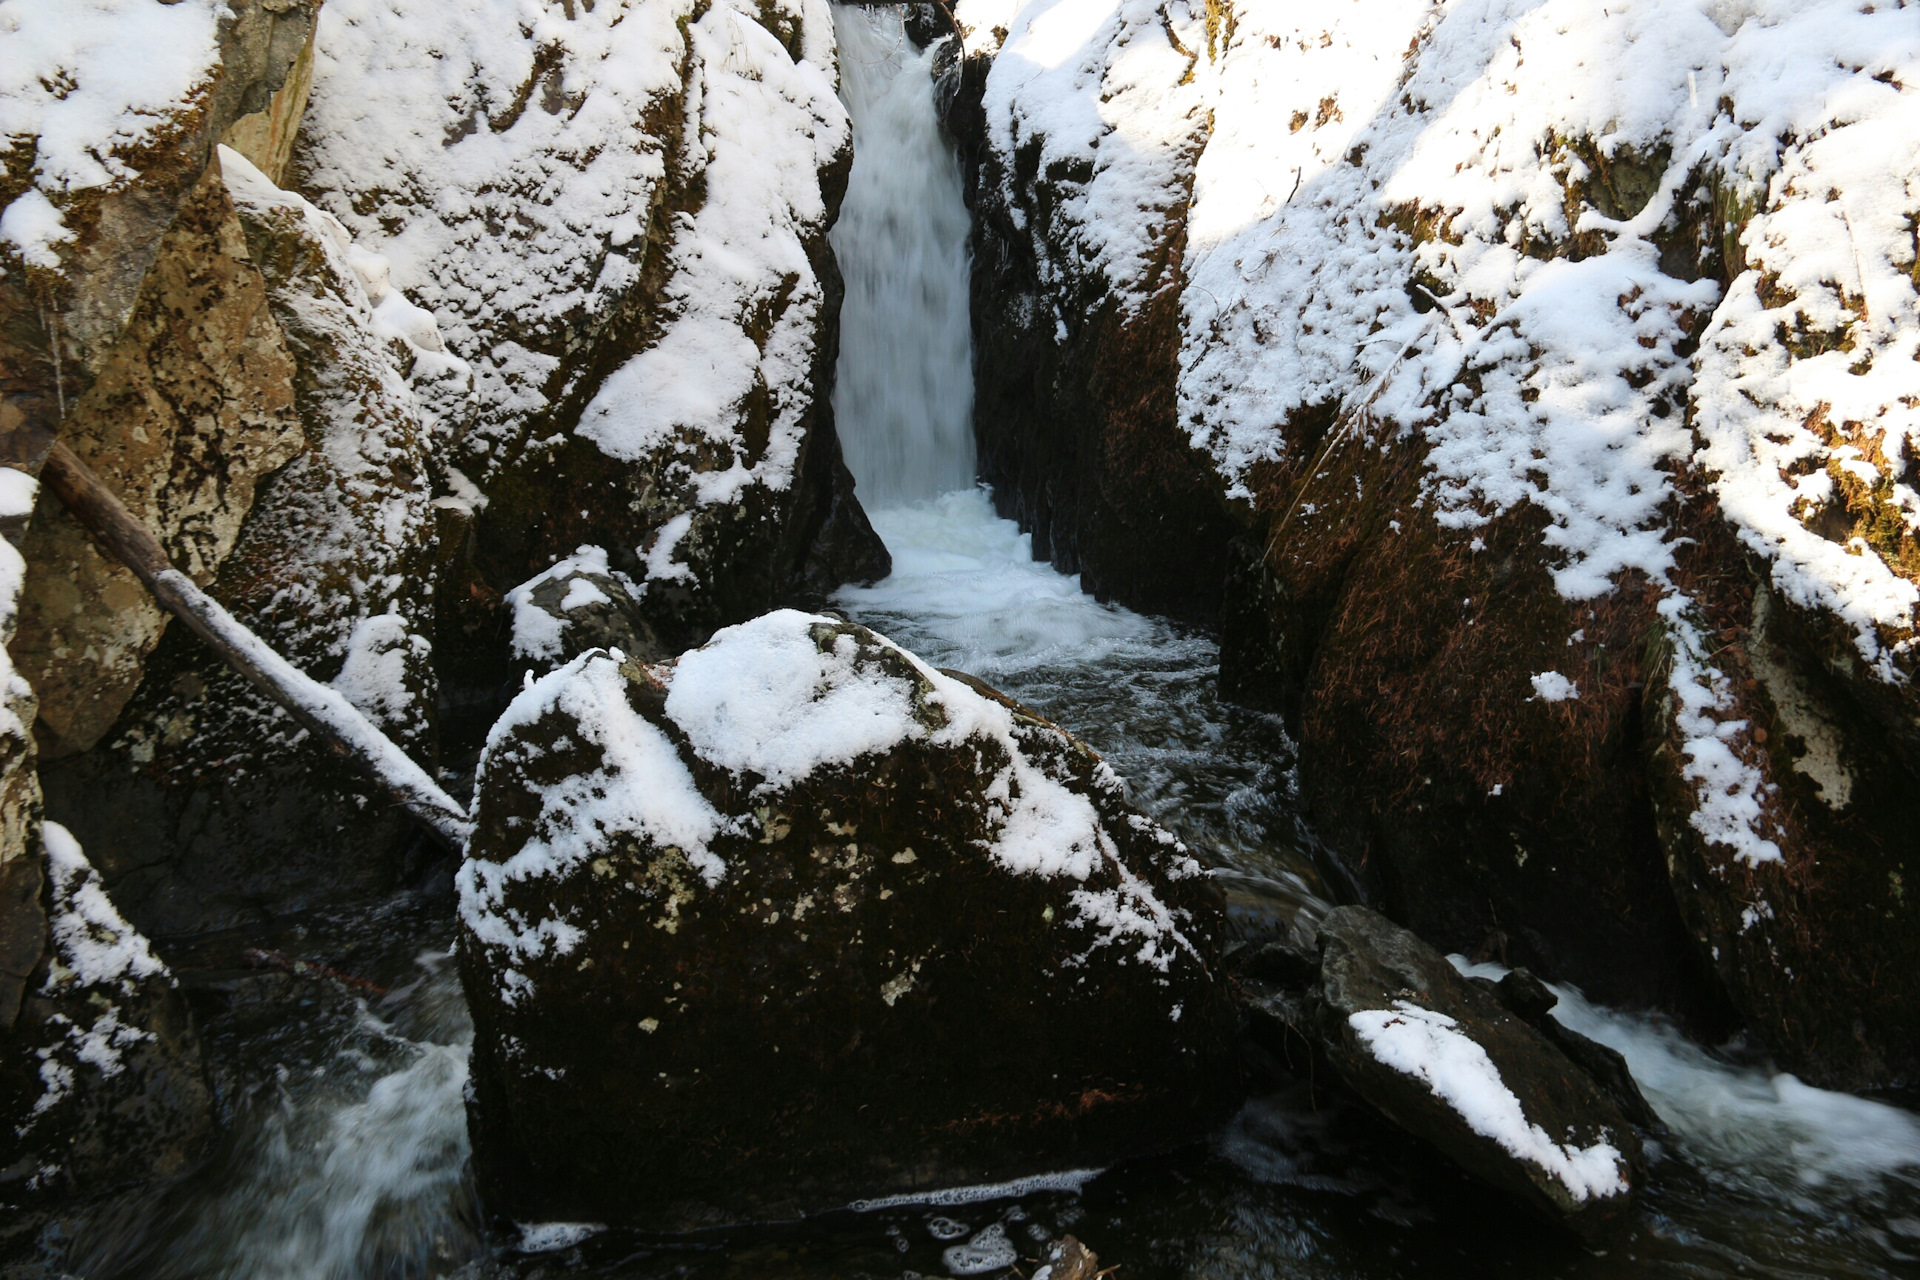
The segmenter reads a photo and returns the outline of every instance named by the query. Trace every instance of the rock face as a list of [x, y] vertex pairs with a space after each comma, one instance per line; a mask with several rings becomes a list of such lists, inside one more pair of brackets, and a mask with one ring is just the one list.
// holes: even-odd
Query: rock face
[[[1915, 1079], [1920, 1066], [1916, 969], [1913, 660], [1920, 586], [1911, 426], [1913, 285], [1904, 178], [1852, 170], [1848, 159], [1912, 128], [1888, 79], [1914, 55], [1910, 32], [1888, 21], [1858, 35], [1879, 61], [1840, 51], [1841, 9], [1748, 10], [1717, 25], [1686, 4], [1660, 5], [1686, 64], [1647, 64], [1634, 18], [1579, 24], [1555, 2], [1479, 20], [1414, 2], [1326, 16], [1229, 3], [1122, 12], [1065, 36], [1033, 5], [960, 4], [969, 58], [948, 118], [973, 155], [982, 414], [1001, 387], [1051, 405], [1002, 441], [983, 417], [983, 457], [1013, 515], [1054, 544], [1064, 493], [1080, 527], [1179, 510], [1190, 581], [1221, 580], [1222, 680], [1234, 697], [1284, 712], [1300, 745], [1300, 788], [1320, 831], [1387, 912], [1445, 946], [1525, 964], [1615, 1002], [1660, 1004], [1715, 1028], [1743, 1020], [1794, 1071], [1844, 1087]], [[1085, 480], [1087, 460], [1138, 448], [1142, 473], [1211, 496], [1213, 506]], [[1105, 315], [1163, 319], [1155, 358], [1100, 335]], [[1607, 87], [1630, 75], [1646, 109], [1620, 116]], [[1830, 116], [1838, 93], [1860, 93], [1860, 115]]]
[[[377, 279], [377, 267], [319, 209], [272, 184], [239, 154], [223, 148], [213, 190], [242, 240], [228, 252], [262, 287], [265, 324], [284, 355], [277, 369], [298, 436], [280, 445], [272, 480], [258, 487], [242, 524], [216, 494], [204, 505], [229, 525], [230, 552], [192, 561], [218, 597], [279, 651], [316, 678], [331, 681], [399, 743], [431, 762], [435, 744], [436, 678], [432, 663], [433, 581], [443, 557], [433, 516], [430, 424], [410, 383], [465, 378], [465, 366], [445, 355], [427, 317], [410, 333], [398, 325], [413, 311], [398, 293], [375, 300], [361, 271]], [[95, 850], [119, 902], [157, 933], [195, 932], [321, 902], [369, 896], [395, 887], [410, 827], [345, 765], [318, 755], [297, 725], [182, 628], [169, 632], [139, 670], [140, 682], [98, 749], [42, 766], [50, 811]], [[180, 429], [163, 436], [182, 450], [210, 451], [224, 438]], [[61, 511], [46, 522], [98, 557], [86, 535]]]
[[[311, 675], [331, 682], [425, 765], [468, 769], [520, 669], [503, 600], [581, 544], [604, 548], [600, 592], [618, 605], [570, 621], [569, 655], [593, 639], [650, 657], [655, 634], [682, 648], [723, 624], [888, 571], [841, 460], [829, 409], [840, 284], [826, 240], [850, 162], [826, 6], [573, 5], [524, 30], [514, 5], [463, 9], [344, 0], [334, 6], [189, 0], [128, 15], [118, 0], [88, 0], [67, 12], [23, 10], [21, 84], [0, 84], [0, 131], [17, 140], [0, 187], [0, 437], [14, 466], [34, 472], [56, 429], [156, 533], [176, 563]], [[163, 617], [134, 580], [53, 503], [18, 528], [30, 567], [14, 654], [39, 696], [36, 731], [52, 813], [80, 834], [127, 913], [154, 934], [194, 932], [391, 891], [421, 871], [411, 827]], [[115, 77], [116, 65], [145, 57], [144, 78]]]
[[1285, 1046], [1287, 1033], [1302, 1037], [1345, 1087], [1398, 1126], [1432, 1144], [1467, 1171], [1520, 1199], [1590, 1241], [1603, 1241], [1622, 1227], [1643, 1172], [1640, 1139], [1598, 1082], [1498, 997], [1459, 974], [1437, 951], [1369, 909], [1345, 906], [1330, 913], [1320, 928], [1318, 970], [1277, 986], [1259, 976], [1241, 979], [1256, 1034]]
[[[0, 1134], [0, 1200], [17, 1212], [74, 1191], [96, 1191], [181, 1176], [204, 1155], [215, 1133], [212, 1101], [196, 1038], [171, 976], [140, 935], [118, 914], [72, 836], [53, 823], [44, 828], [45, 856], [12, 860], [8, 871], [31, 865], [33, 875], [10, 875], [6, 917], [0, 924], [9, 969], [30, 950], [26, 988], [0, 1008]], [[14, 887], [24, 884], [33, 891], [23, 900], [41, 908], [32, 922], [15, 910]]]
[[[1205, 137], [1206, 118], [1197, 86], [1181, 80], [1194, 66], [1195, 24], [1181, 10], [1115, 11], [1105, 32], [1130, 58], [1125, 72], [1087, 78], [1070, 68], [990, 80], [990, 34], [948, 73], [946, 119], [967, 161], [967, 198], [975, 219], [972, 311], [976, 360], [975, 424], [982, 479], [993, 485], [996, 508], [1033, 534], [1034, 555], [1073, 575], [1100, 599], [1188, 618], [1211, 619], [1220, 606], [1227, 541], [1234, 535], [1209, 459], [1190, 445], [1174, 405], [1180, 340], [1182, 264], [1193, 159]], [[1075, 153], [1117, 117], [1150, 120], [1149, 133], [1100, 168]], [[1021, 118], [1019, 103], [1043, 104], [1071, 91], [1062, 81], [1100, 95], [1103, 108], [1039, 122]]]
[[[452, 14], [436, 4], [344, 0], [323, 19], [312, 111], [298, 167], [317, 200], [392, 261], [395, 283], [448, 320], [450, 344], [475, 359], [476, 395], [447, 460], [484, 493], [472, 537], [477, 571], [498, 592], [515, 587], [584, 544], [605, 548], [612, 566], [647, 587], [638, 603], [649, 624], [676, 650], [792, 596], [886, 574], [887, 555], [861, 513], [840, 454], [827, 395], [837, 350], [840, 281], [826, 241], [852, 162], [847, 117], [835, 97], [831, 15], [823, 0], [766, 5], [669, 3], [570, 10], [531, 30], [485, 6]], [[450, 180], [466, 193], [458, 202], [438, 198]]]
[[461, 872], [463, 977], [476, 1020], [471, 1114], [477, 1176], [490, 1206], [523, 1222], [563, 1215], [668, 1230], [821, 1211], [865, 1197], [1091, 1165], [1188, 1138], [1232, 1101], [1234, 1015], [1216, 971], [1220, 905], [1209, 881], [1174, 838], [1124, 805], [1119, 782], [1088, 748], [1014, 704], [933, 670], [862, 627], [786, 610], [724, 631], [668, 669], [590, 653], [528, 687], [493, 732], [482, 767], [477, 834]]

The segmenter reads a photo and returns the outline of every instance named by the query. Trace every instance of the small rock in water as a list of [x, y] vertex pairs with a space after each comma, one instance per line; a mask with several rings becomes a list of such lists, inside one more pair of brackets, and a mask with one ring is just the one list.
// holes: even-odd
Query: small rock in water
[[[1303, 1040], [1348, 1089], [1395, 1125], [1427, 1141], [1472, 1175], [1517, 1197], [1589, 1241], [1602, 1240], [1622, 1226], [1643, 1170], [1640, 1139], [1608, 1093], [1566, 1051], [1504, 1005], [1496, 992], [1462, 976], [1439, 952], [1370, 909], [1346, 906], [1329, 913], [1321, 927], [1318, 980], [1292, 988], [1244, 972], [1239, 985], [1256, 1034], [1281, 1051], [1290, 1037]], [[1522, 977], [1506, 993], [1525, 1008], [1538, 1011], [1552, 992]]]
[[1100, 1265], [1097, 1255], [1071, 1234], [1050, 1244], [1030, 1280], [1095, 1280], [1100, 1273]]

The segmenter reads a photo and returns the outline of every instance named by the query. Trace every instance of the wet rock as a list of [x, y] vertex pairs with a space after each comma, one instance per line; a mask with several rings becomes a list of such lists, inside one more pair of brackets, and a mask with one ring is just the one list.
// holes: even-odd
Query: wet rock
[[1507, 1009], [1540, 1032], [1594, 1081], [1630, 1122], [1643, 1131], [1663, 1136], [1667, 1128], [1641, 1091], [1621, 1053], [1562, 1024], [1550, 1014], [1560, 1001], [1556, 993], [1528, 970], [1521, 968], [1512, 970], [1495, 983], [1477, 976], [1471, 980], [1488, 987]]
[[1553, 1040], [1507, 1008], [1495, 994], [1461, 975], [1440, 953], [1368, 908], [1344, 907], [1329, 913], [1321, 928], [1318, 980], [1303, 988], [1246, 977], [1239, 984], [1256, 1034], [1286, 1058], [1295, 1044], [1388, 1121], [1427, 1142], [1475, 1177], [1516, 1197], [1589, 1241], [1603, 1241], [1622, 1227], [1643, 1173], [1640, 1139], [1605, 1090]]
[[521, 1221], [580, 1218], [669, 1230], [818, 1211], [889, 1193], [1093, 1165], [1191, 1137], [1232, 1102], [1234, 1014], [1217, 972], [1221, 907], [1207, 877], [1174, 838], [1124, 804], [1119, 782], [1092, 751], [1027, 711], [932, 670], [861, 626], [783, 611], [725, 631], [669, 669], [588, 653], [529, 687], [494, 730], [482, 767], [475, 838], [460, 874], [463, 977], [476, 1020], [470, 1117], [480, 1186], [493, 1209]]
[[[215, 1134], [213, 1108], [198, 1043], [172, 975], [108, 900], [100, 879], [68, 832], [50, 822], [44, 829], [44, 856], [30, 859], [43, 869], [41, 936], [17, 1016], [0, 1035], [0, 1200], [15, 1212], [48, 1205], [66, 1195], [178, 1178], [199, 1162]], [[8, 932], [8, 951], [20, 939]]]
[[1040, 1265], [1033, 1274], [1032, 1280], [1096, 1280], [1101, 1273], [1098, 1256], [1075, 1237], [1069, 1234], [1047, 1245], [1040, 1259]]
[[[1689, 576], [1701, 612], [1680, 627], [1662, 626], [1650, 638], [1645, 704], [1653, 810], [1674, 898], [1699, 949], [1742, 1017], [1787, 1070], [1826, 1087], [1858, 1089], [1920, 1082], [1920, 898], [1913, 886], [1920, 850], [1912, 797], [1920, 794], [1920, 752], [1914, 749], [1912, 680], [1889, 684], [1863, 666], [1853, 630], [1837, 619], [1791, 604], [1753, 572], [1712, 573], [1710, 560]], [[1765, 841], [1731, 842], [1704, 805], [1714, 782], [1743, 774]], [[1699, 541], [1731, 561], [1739, 554], [1717, 521], [1703, 523]], [[1696, 677], [1700, 695], [1669, 676], [1677, 668]]]

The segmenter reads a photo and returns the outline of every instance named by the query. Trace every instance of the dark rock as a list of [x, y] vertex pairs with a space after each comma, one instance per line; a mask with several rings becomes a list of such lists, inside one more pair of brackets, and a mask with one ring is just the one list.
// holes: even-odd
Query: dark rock
[[[1914, 799], [1920, 792], [1920, 752], [1914, 745], [1920, 710], [1912, 673], [1892, 683], [1864, 667], [1852, 624], [1793, 605], [1770, 587], [1764, 566], [1749, 566], [1724, 521], [1699, 513], [1680, 563], [1684, 586], [1700, 604], [1689, 624], [1712, 635], [1711, 655], [1685, 652], [1685, 637], [1665, 624], [1651, 632], [1646, 661], [1657, 677], [1644, 690], [1652, 803], [1670, 889], [1695, 943], [1745, 1022], [1784, 1069], [1825, 1087], [1855, 1089], [1920, 1085], [1920, 894], [1913, 885], [1920, 854]], [[1715, 713], [1739, 765], [1753, 770], [1763, 811], [1757, 823], [1772, 850], [1714, 840], [1696, 822], [1704, 787], [1689, 772], [1691, 753], [1678, 695], [1665, 674], [1683, 656], [1698, 670], [1717, 670], [1726, 705]]]
[[521, 662], [534, 664], [541, 671], [560, 665], [592, 649], [614, 649], [642, 664], [659, 662], [671, 657], [641, 612], [631, 579], [608, 566], [606, 553], [597, 547], [581, 547], [571, 556], [506, 594], [506, 601], [513, 609], [512, 656]]
[[[980, 104], [988, 60], [970, 58], [943, 115], [966, 160], [967, 201], [974, 215], [972, 302], [975, 356], [975, 422], [981, 479], [992, 485], [996, 509], [1032, 534], [1034, 555], [1073, 575], [1098, 599], [1210, 623], [1218, 610], [1232, 527], [1212, 465], [1192, 445], [1176, 410], [1175, 384], [1181, 343], [1179, 282], [1186, 235], [1184, 198], [1140, 214], [1154, 249], [1134, 280], [1109, 280], [1077, 250], [1065, 215], [1093, 175], [1050, 170], [1036, 174], [988, 147]], [[1029, 134], [1021, 154], [1039, 155], [1045, 139]], [[1197, 155], [1205, 121], [1196, 119], [1192, 150]]]
[[1523, 967], [1512, 970], [1499, 980], [1495, 989], [1497, 995], [1508, 1009], [1532, 1024], [1538, 1026], [1558, 1003], [1559, 996], [1528, 970]]
[[1543, 1034], [1598, 1085], [1633, 1124], [1656, 1135], [1664, 1135], [1668, 1129], [1638, 1087], [1622, 1054], [1568, 1027], [1550, 1015], [1560, 997], [1527, 969], [1513, 969], [1490, 988], [1503, 1005]]
[[1193, 1138], [1232, 1105], [1234, 1014], [1220, 975], [1218, 894], [1175, 839], [1125, 805], [1119, 782], [1093, 752], [1026, 710], [936, 672], [859, 626], [787, 611], [726, 630], [667, 670], [590, 653], [528, 688], [497, 726], [482, 769], [475, 838], [461, 873], [463, 977], [476, 1023], [470, 1115], [479, 1185], [493, 1210], [519, 1220], [588, 1219], [665, 1230], [797, 1215], [880, 1195], [1100, 1163]]
[[1438, 951], [1366, 907], [1343, 907], [1331, 912], [1322, 924], [1319, 980], [1303, 987], [1243, 976], [1237, 982], [1254, 1038], [1298, 1072], [1303, 1064], [1328, 1073], [1393, 1124], [1427, 1142], [1475, 1177], [1514, 1196], [1589, 1241], [1603, 1240], [1621, 1228], [1643, 1172], [1639, 1139], [1607, 1093], [1551, 1038], [1511, 1012], [1486, 987], [1461, 975]]
[[172, 975], [109, 902], [100, 880], [66, 831], [50, 823], [45, 829], [44, 942], [14, 1024], [0, 1035], [0, 1205], [17, 1212], [43, 1208], [72, 1193], [93, 1193], [180, 1177], [201, 1160], [215, 1134], [213, 1110], [198, 1041]]

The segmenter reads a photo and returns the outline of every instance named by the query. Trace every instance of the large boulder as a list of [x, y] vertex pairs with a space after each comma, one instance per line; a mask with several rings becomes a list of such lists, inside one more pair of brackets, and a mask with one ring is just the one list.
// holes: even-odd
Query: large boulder
[[[296, 437], [278, 449], [273, 474], [241, 505], [210, 496], [202, 525], [223, 529], [224, 548], [180, 562], [273, 647], [315, 678], [332, 683], [396, 741], [429, 764], [435, 750], [434, 581], [444, 556], [433, 498], [433, 419], [415, 388], [465, 384], [465, 365], [447, 355], [430, 318], [385, 284], [379, 260], [357, 248], [338, 223], [224, 147], [206, 199], [223, 212], [232, 242], [208, 262], [236, 261], [257, 281], [264, 324], [286, 368], [278, 375]], [[323, 903], [369, 897], [393, 889], [404, 876], [412, 825], [344, 762], [318, 750], [287, 714], [250, 687], [193, 634], [175, 627], [159, 639], [92, 750], [42, 763], [49, 810], [91, 848], [123, 908], [150, 933], [193, 933]], [[67, 546], [90, 543], [54, 503], [29, 536], [29, 594], [56, 595], [63, 581], [58, 562], [32, 562], [40, 529], [73, 529]], [[188, 423], [173, 435], [173, 450], [205, 467], [220, 461], [224, 435], [195, 435]], [[52, 673], [88, 667], [55, 650]], [[154, 355], [151, 377], [171, 377], [167, 356]], [[211, 395], [245, 386], [228, 379], [214, 381]], [[257, 455], [234, 448], [236, 470]], [[200, 473], [176, 459], [177, 475]]]
[[669, 1230], [822, 1211], [865, 1197], [1094, 1165], [1190, 1137], [1233, 1102], [1233, 1011], [1217, 972], [1221, 906], [1207, 876], [1176, 839], [1125, 804], [1119, 779], [1084, 745], [1015, 704], [932, 669], [862, 626], [785, 610], [726, 630], [670, 667], [646, 667], [611, 652], [591, 652], [527, 687], [493, 731], [482, 765], [475, 836], [460, 874], [463, 977], [476, 1024], [470, 1115], [478, 1179], [492, 1209], [520, 1220], [587, 1219]]
[[1256, 1033], [1285, 1054], [1289, 1037], [1300, 1037], [1314, 1060], [1327, 1064], [1341, 1084], [1394, 1124], [1429, 1143], [1472, 1175], [1516, 1197], [1590, 1241], [1601, 1242], [1621, 1229], [1644, 1172], [1640, 1139], [1602, 1082], [1495, 993], [1460, 974], [1438, 951], [1366, 907], [1340, 907], [1321, 923], [1317, 972], [1303, 957], [1300, 969], [1254, 963], [1239, 984]]

